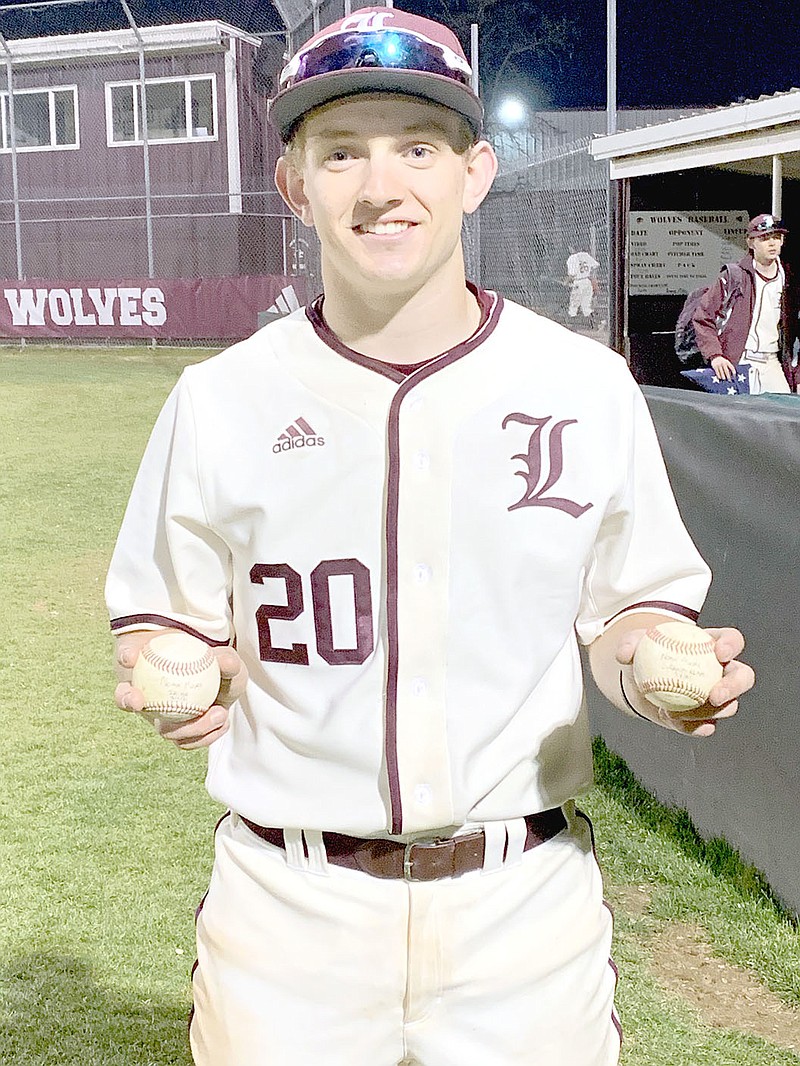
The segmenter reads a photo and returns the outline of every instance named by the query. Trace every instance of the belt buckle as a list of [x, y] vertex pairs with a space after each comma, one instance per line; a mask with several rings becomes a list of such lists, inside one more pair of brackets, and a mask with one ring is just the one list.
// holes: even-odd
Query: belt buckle
[[426, 840], [416, 840], [407, 842], [404, 846], [403, 859], [403, 879], [406, 881], [420, 881], [429, 879], [414, 876], [413, 868], [412, 849], [416, 848], [428, 850], [452, 844], [452, 838], [446, 837], [436, 837]]

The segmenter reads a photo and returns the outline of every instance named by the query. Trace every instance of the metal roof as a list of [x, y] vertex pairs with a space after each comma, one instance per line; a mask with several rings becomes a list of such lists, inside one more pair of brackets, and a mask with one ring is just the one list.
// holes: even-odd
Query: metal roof
[[[138, 47], [136, 37], [132, 29], [121, 29], [85, 33], [69, 34], [6, 40], [6, 46], [14, 65], [37, 65], [136, 53]], [[138, 27], [147, 53], [173, 53], [177, 51], [194, 51], [215, 49], [222, 46], [224, 38], [237, 38], [258, 47], [262, 40], [227, 23], [216, 20]]]
[[595, 138], [589, 148], [596, 160], [609, 160], [612, 179], [711, 166], [733, 166], [737, 169], [761, 169], [756, 161], [777, 155], [788, 156], [789, 172], [800, 173], [800, 155], [792, 159], [792, 153], [800, 153], [800, 87], [754, 99], [735, 103], [699, 114], [633, 130]]

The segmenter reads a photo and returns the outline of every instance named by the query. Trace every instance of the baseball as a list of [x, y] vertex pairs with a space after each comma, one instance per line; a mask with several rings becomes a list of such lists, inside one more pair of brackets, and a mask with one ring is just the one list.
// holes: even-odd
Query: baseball
[[164, 720], [180, 722], [197, 717], [212, 705], [220, 689], [220, 672], [217, 660], [211, 649], [202, 640], [185, 633], [169, 633], [153, 637], [140, 652], [132, 671], [131, 684], [144, 694], [145, 710], [155, 712]]
[[656, 706], [669, 711], [688, 711], [700, 706], [707, 701], [710, 690], [722, 677], [723, 669], [714, 652], [714, 640], [702, 629], [689, 623], [667, 622], [650, 628], [638, 644], [633, 661], [634, 678], [642, 694]]

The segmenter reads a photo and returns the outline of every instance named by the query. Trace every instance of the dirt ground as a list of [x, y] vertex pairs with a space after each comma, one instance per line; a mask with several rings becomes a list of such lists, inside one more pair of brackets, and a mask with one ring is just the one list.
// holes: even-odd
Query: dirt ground
[[[696, 1009], [708, 1025], [753, 1034], [778, 1047], [800, 1053], [800, 1010], [793, 1009], [763, 985], [753, 973], [716, 956], [701, 927], [669, 921], [643, 945], [649, 956], [652, 973], [660, 986]], [[616, 887], [611, 903], [633, 915], [644, 915], [651, 895], [647, 886]]]

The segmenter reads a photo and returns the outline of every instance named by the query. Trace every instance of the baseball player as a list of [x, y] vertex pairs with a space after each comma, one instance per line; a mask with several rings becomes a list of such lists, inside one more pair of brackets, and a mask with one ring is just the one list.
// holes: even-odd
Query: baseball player
[[662, 619], [697, 619], [710, 577], [679, 518], [645, 404], [619, 355], [464, 280], [461, 217], [479, 207], [495, 176], [496, 156], [480, 134], [482, 113], [462, 47], [447, 27], [393, 8], [359, 10], [313, 36], [287, 65], [270, 112], [288, 147], [276, 170], [277, 186], [292, 211], [320, 236], [325, 293], [310, 305], [184, 373], [157, 421], [136, 479], [109, 572], [106, 594], [118, 643], [118, 705], [139, 712], [143, 696], [128, 681], [138, 649], [160, 629], [188, 630], [218, 649], [224, 680], [217, 706], [187, 725], [155, 721], [159, 732], [183, 749], [208, 746], [208, 790], [230, 812], [218, 823], [212, 883], [198, 915], [191, 1044], [197, 1066], [513, 1066], [610, 1066], [620, 1053], [610, 927], [587, 820], [573, 801], [593, 780], [578, 642], [587, 644], [599, 686], [622, 711], [698, 737], [711, 734], [753, 682], [738, 630], [712, 630], [726, 672], [704, 707], [681, 717], [657, 711], [637, 690], [629, 663], [644, 627]]
[[580, 310], [582, 318], [592, 320], [594, 289], [592, 272], [599, 266], [599, 262], [587, 252], [572, 250], [566, 262], [567, 277], [570, 285], [568, 309], [568, 318], [576, 318]]

